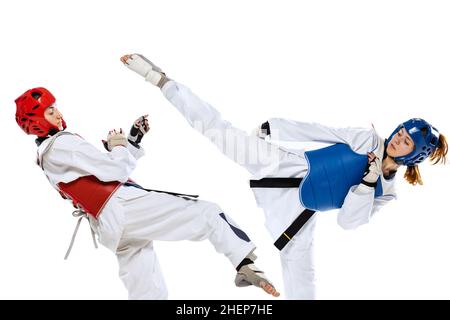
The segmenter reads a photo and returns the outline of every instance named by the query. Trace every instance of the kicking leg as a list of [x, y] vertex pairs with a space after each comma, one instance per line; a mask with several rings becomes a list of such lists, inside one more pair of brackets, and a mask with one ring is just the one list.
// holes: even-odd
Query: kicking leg
[[238, 272], [235, 279], [235, 285], [239, 287], [243, 287], [252, 285], [263, 288], [263, 290], [272, 295], [276, 297], [280, 295], [276, 290], [272, 283], [268, 280], [264, 273], [255, 266], [252, 259], [245, 258], [237, 268], [236, 268]]
[[[246, 278], [250, 284], [263, 288], [267, 292], [275, 296], [279, 295], [275, 289], [259, 270], [251, 269], [256, 256], [253, 255], [254, 245], [249, 238], [229, 216], [224, 213], [216, 204], [204, 201], [193, 201], [162, 193], [150, 192], [146, 195], [123, 203], [126, 214], [127, 223], [122, 238], [129, 239], [140, 239], [174, 241], [179, 240], [186, 240], [197, 241], [208, 239], [213, 245], [217, 252], [224, 254], [230, 261], [238, 272], [244, 273], [242, 279]], [[259, 276], [261, 281], [254, 280]]]
[[209, 104], [203, 101], [186, 87], [181, 84], [169, 79], [161, 70], [141, 55], [134, 54], [124, 56], [120, 59], [127, 67], [144, 77], [149, 81], [160, 88], [165, 96], [186, 119], [191, 126], [201, 133], [217, 146], [222, 153], [232, 160], [244, 167], [253, 174], [259, 173], [262, 175], [266, 175], [276, 171], [282, 158], [286, 156], [284, 152], [276, 146], [267, 142], [259, 136], [253, 135], [248, 135], [246, 132], [234, 127], [228, 122], [222, 119], [220, 113]]

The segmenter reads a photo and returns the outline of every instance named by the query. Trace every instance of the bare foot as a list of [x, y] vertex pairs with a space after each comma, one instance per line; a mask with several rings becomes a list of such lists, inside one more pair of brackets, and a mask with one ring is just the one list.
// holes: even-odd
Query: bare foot
[[120, 58], [121, 62], [124, 62], [122, 63], [127, 64], [128, 59], [132, 58], [131, 57], [131, 54], [126, 54], [128, 55], [125, 55]]
[[275, 297], [279, 297], [280, 295], [280, 293], [270, 284], [266, 282], [262, 281], [260, 282], [260, 286], [266, 293], [270, 294]]

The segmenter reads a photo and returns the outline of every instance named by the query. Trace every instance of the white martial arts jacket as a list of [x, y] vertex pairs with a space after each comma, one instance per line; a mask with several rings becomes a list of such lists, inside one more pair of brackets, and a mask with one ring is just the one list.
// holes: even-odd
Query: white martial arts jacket
[[[59, 191], [58, 186], [58, 182], [68, 183], [81, 177], [93, 175], [103, 182], [118, 181], [123, 183], [127, 181], [132, 171], [135, 169], [137, 160], [145, 154], [143, 148], [138, 149], [128, 143], [127, 147], [119, 146], [115, 147], [111, 152], [102, 152], [86, 141], [77, 135], [71, 134], [65, 134], [56, 138], [52, 137], [42, 142], [38, 149], [38, 159], [42, 159], [42, 167], [46, 176], [53, 187]], [[122, 233], [124, 220], [123, 211], [117, 202], [117, 198], [128, 200], [134, 198], [141, 196], [147, 192], [140, 189], [121, 186], [113, 195], [109, 200], [103, 209], [97, 220], [89, 219], [94, 229], [102, 232], [97, 232], [101, 243], [115, 252]], [[50, 142], [54, 142], [50, 149], [42, 155], [41, 154]]]

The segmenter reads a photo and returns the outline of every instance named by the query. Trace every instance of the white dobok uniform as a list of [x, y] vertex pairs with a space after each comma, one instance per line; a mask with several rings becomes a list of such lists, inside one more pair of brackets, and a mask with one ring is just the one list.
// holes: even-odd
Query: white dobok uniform
[[[303, 151], [293, 151], [273, 144], [255, 135], [249, 135], [245, 132], [236, 128], [221, 118], [220, 113], [181, 84], [171, 80], [162, 87], [163, 94], [187, 120], [189, 124], [208, 138], [228, 157], [246, 168], [252, 175], [251, 179], [256, 180], [267, 177], [292, 177], [303, 178], [309, 168]], [[384, 140], [378, 136], [373, 129], [351, 128], [336, 129], [313, 123], [306, 123], [274, 118], [269, 120], [271, 133], [280, 141], [339, 143], [348, 144], [352, 150], [360, 154], [374, 153], [382, 159], [384, 147]], [[313, 234], [316, 215], [313, 215], [303, 227], [280, 252], [286, 298], [291, 299], [315, 299], [315, 280], [313, 254]], [[280, 237], [304, 209], [299, 200], [299, 188], [252, 188], [258, 206], [264, 210], [266, 227], [274, 240]], [[361, 184], [353, 186], [346, 196], [344, 203], [338, 214], [338, 224], [345, 229], [353, 229], [368, 222], [373, 214], [389, 201], [396, 198], [394, 187], [394, 178], [388, 180], [381, 177], [383, 192], [382, 196], [374, 198], [374, 189]]]
[[[121, 185], [107, 202], [97, 219], [89, 216], [91, 225], [98, 236], [99, 242], [114, 252], [118, 258], [119, 274], [129, 292], [129, 299], [167, 299], [168, 293], [153, 246], [153, 240], [163, 240], [167, 241], [186, 240], [198, 241], [208, 238], [219, 253], [223, 253], [231, 262], [235, 268], [255, 247], [248, 238], [238, 236], [232, 229], [237, 226], [229, 216], [225, 216], [219, 206], [213, 203], [199, 200], [187, 200], [180, 197], [164, 193], [150, 192], [131, 186]], [[44, 172], [54, 188], [58, 190], [58, 182], [68, 183], [84, 176], [94, 176], [103, 182], [116, 181], [126, 183], [138, 160], [144, 153], [142, 148], [138, 149], [129, 144], [128, 147], [118, 146], [108, 153], [103, 153], [77, 135], [67, 134], [56, 137], [50, 149], [44, 153], [42, 159]], [[38, 154], [44, 151], [53, 138], [48, 138], [39, 147]]]

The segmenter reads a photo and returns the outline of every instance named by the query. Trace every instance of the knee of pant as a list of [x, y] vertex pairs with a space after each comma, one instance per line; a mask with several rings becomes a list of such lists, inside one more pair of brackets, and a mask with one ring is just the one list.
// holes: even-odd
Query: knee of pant
[[152, 242], [148, 240], [130, 240], [122, 239], [119, 243], [116, 250], [116, 255], [119, 260], [124, 259], [128, 259], [133, 256], [140, 252], [143, 248], [147, 248], [148, 251], [148, 249], [153, 247]]
[[210, 202], [204, 202], [203, 204], [202, 202], [201, 214], [207, 219], [216, 219], [223, 211], [217, 204]]

